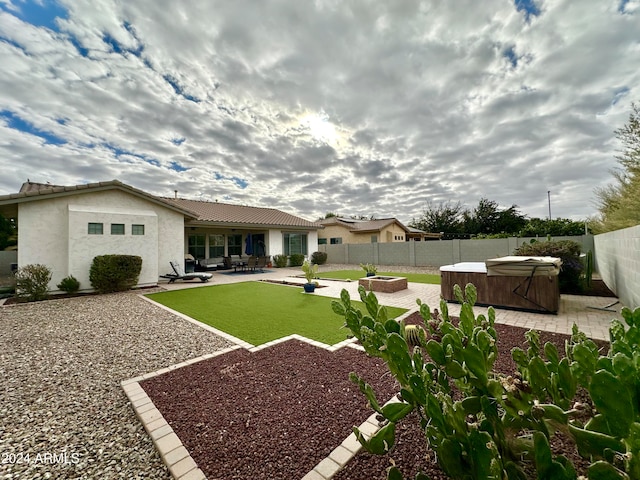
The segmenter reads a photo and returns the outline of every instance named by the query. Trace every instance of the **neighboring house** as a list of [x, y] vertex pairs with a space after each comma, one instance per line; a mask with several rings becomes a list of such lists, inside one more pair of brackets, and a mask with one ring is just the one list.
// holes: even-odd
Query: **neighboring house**
[[28, 182], [23, 185], [19, 193], [0, 196], [0, 213], [9, 218], [16, 218], [18, 226], [18, 266], [29, 264], [46, 264], [53, 272], [49, 288], [53, 291], [57, 290], [56, 285], [66, 276], [72, 275], [80, 281], [82, 289], [90, 289], [89, 270], [93, 257], [105, 254], [128, 254], [141, 256], [143, 260], [138, 286], [156, 285], [160, 275], [170, 272], [169, 260], [183, 259], [188, 252], [198, 259], [209, 257], [244, 253], [250, 236], [255, 253], [269, 255], [298, 253], [309, 254], [317, 250], [317, 231], [323, 226], [274, 209], [250, 207], [210, 202], [158, 197], [115, 180], [104, 182], [72, 186], [58, 186]]
[[443, 233], [429, 233], [419, 229], [412, 227], [407, 227], [409, 231], [406, 238], [410, 241], [421, 241], [434, 240], [438, 240], [442, 239]]
[[330, 217], [317, 222], [325, 227], [319, 234], [318, 244], [352, 244], [406, 242], [410, 230], [395, 218], [391, 218], [366, 221], [340, 217]]

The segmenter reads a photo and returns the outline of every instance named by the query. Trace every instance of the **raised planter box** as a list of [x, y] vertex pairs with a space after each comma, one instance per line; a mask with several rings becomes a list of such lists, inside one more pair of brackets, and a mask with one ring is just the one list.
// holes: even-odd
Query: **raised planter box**
[[364, 287], [365, 289], [375, 291], [373, 292], [393, 293], [408, 288], [407, 278], [403, 277], [373, 276], [359, 279], [359, 285]]

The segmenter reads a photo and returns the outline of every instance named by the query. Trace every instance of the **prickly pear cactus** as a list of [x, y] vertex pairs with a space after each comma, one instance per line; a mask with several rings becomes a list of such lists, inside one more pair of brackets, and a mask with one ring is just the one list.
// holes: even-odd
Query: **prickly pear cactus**
[[[519, 370], [510, 376], [496, 374], [492, 369], [498, 353], [496, 345], [495, 312], [490, 307], [487, 315], [474, 316], [473, 305], [477, 297], [474, 285], [467, 285], [464, 291], [456, 285], [453, 293], [462, 304], [458, 327], [449, 318], [446, 302], [441, 301], [439, 312], [417, 301], [426, 326], [410, 334], [412, 346], [407, 345], [407, 330], [405, 326], [389, 319], [373, 293], [360, 288], [359, 295], [366, 308], [366, 314], [353, 307], [348, 292], [342, 291], [340, 302], [333, 302], [333, 311], [345, 317], [345, 324], [360, 341], [368, 354], [383, 359], [400, 385], [400, 401], [381, 406], [369, 385], [354, 373], [351, 377], [368, 400], [372, 408], [386, 419], [385, 426], [369, 439], [355, 428], [356, 436], [369, 452], [380, 454], [390, 451], [395, 443], [395, 424], [414, 410], [419, 414], [429, 448], [435, 451], [440, 467], [453, 479], [526, 479], [523, 462], [536, 470], [537, 479], [577, 480], [575, 467], [563, 456], [553, 456], [548, 441], [555, 431], [572, 436], [580, 454], [593, 462], [587, 471], [590, 480], [613, 480], [640, 479], [640, 310], [622, 309], [624, 323], [614, 319], [610, 327], [611, 347], [607, 356], [602, 355], [597, 346], [575, 327], [570, 341], [566, 343], [563, 359], [553, 344], [540, 345], [539, 335], [533, 331], [526, 334], [527, 350], [516, 348], [511, 352]], [[573, 400], [578, 388], [583, 388], [590, 395], [595, 411], [585, 420], [585, 413]], [[396, 467], [388, 469], [388, 480], [401, 480], [402, 476]], [[462, 399], [453, 400], [452, 384], [462, 393]]]
[[[401, 386], [399, 403], [392, 403], [381, 407], [371, 388], [356, 375], [352, 373], [352, 380], [358, 384], [373, 409], [388, 421], [376, 435], [368, 439], [355, 428], [356, 436], [369, 452], [384, 453], [393, 448], [395, 423], [416, 409], [421, 418], [428, 444], [436, 453], [441, 468], [453, 479], [487, 479], [524, 478], [522, 470], [512, 459], [533, 451], [533, 441], [517, 437], [522, 426], [534, 427], [545, 424], [537, 419], [522, 421], [518, 407], [519, 389], [508, 390], [501, 378], [492, 371], [497, 357], [497, 333], [494, 327], [495, 313], [491, 307], [486, 315], [474, 316], [473, 305], [477, 297], [475, 287], [468, 284], [463, 292], [457, 285], [455, 291], [462, 303], [459, 326], [455, 326], [449, 317], [446, 302], [442, 301], [439, 312], [432, 316], [429, 307], [417, 301], [426, 326], [411, 337], [417, 345], [411, 350], [405, 339], [407, 335], [405, 326], [387, 318], [385, 312], [378, 304], [374, 294], [361, 287], [359, 294], [367, 310], [367, 315], [352, 307], [347, 291], [343, 291], [340, 302], [333, 302], [334, 311], [344, 316], [346, 325], [361, 342], [368, 354], [383, 359]], [[453, 400], [452, 384], [465, 394], [462, 400]], [[399, 478], [397, 470], [391, 469], [388, 478]], [[514, 408], [507, 409], [504, 403], [510, 403]]]
[[[640, 307], [632, 311], [625, 307], [621, 313], [626, 326], [620, 320], [613, 320], [610, 327], [611, 346], [607, 355], [602, 355], [597, 346], [574, 326], [571, 340], [566, 345], [566, 357], [559, 361], [556, 350], [548, 344], [543, 348], [546, 360], [542, 360], [539, 338], [533, 331], [527, 334], [528, 350], [514, 349], [512, 354], [521, 375], [529, 384], [536, 401], [550, 398], [555, 405], [536, 405], [533, 412], [551, 428], [563, 431], [572, 436], [581, 455], [594, 460], [588, 471], [590, 480], [640, 479]], [[578, 387], [585, 389], [595, 409], [589, 419], [577, 421], [578, 405], [569, 410], [569, 403]]]

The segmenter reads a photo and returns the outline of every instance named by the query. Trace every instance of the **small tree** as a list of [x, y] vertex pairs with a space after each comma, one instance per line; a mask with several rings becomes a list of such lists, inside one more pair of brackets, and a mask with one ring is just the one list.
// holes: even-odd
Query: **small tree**
[[621, 154], [615, 157], [621, 167], [611, 172], [617, 181], [604, 188], [596, 189], [597, 203], [601, 218], [593, 222], [594, 230], [599, 233], [630, 227], [640, 224], [640, 105], [632, 104], [632, 110], [627, 124], [615, 131], [616, 138], [622, 143], [623, 147]]
[[439, 232], [452, 233], [461, 233], [462, 220], [465, 209], [460, 202], [453, 203], [451, 202], [440, 202], [437, 206], [429, 202], [423, 211], [422, 216], [418, 219], [413, 219], [409, 226], [428, 232], [439, 233]]
[[26, 301], [38, 301], [48, 298], [48, 285], [52, 277], [52, 272], [47, 266], [40, 264], [29, 264], [17, 270], [15, 275], [16, 283], [16, 298]]

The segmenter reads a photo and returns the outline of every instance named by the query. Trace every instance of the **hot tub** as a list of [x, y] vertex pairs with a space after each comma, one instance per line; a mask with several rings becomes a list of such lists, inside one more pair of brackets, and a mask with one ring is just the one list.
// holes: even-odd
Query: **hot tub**
[[453, 292], [453, 285], [458, 284], [463, 290], [467, 283], [473, 283], [478, 291], [476, 304], [482, 305], [545, 313], [557, 313], [560, 301], [558, 278], [561, 262], [560, 258], [548, 257], [533, 257], [510, 256], [485, 260], [485, 262], [465, 262], [441, 267], [441, 295], [447, 301], [456, 301]]

